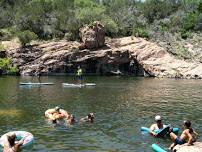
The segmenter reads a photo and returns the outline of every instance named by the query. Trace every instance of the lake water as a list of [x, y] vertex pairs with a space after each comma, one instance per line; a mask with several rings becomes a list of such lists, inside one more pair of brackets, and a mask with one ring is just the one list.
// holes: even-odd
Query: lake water
[[[146, 134], [143, 134], [139, 131], [141, 126], [149, 127], [154, 121], [154, 115], [159, 114], [163, 117], [164, 123], [168, 124], [170, 123], [175, 127], [181, 128], [183, 119], [188, 119], [192, 120], [193, 129], [201, 133], [202, 131], [202, 80], [167, 79], [149, 78], [121, 77], [86, 77], [84, 82], [93, 82], [97, 84], [97, 87], [79, 88], [64, 88], [61, 83], [66, 82], [75, 82], [74, 77], [56, 76], [42, 77], [42, 82], [52, 82], [56, 84], [51, 86], [31, 87], [23, 87], [19, 86], [19, 82], [27, 82], [31, 81], [31, 77], [8, 77], [0, 77], [0, 131], [1, 135], [7, 132], [15, 130], [23, 130], [31, 132], [34, 135], [35, 139], [32, 149], [22, 151], [45, 152], [134, 152], [152, 152], [151, 144], [156, 143], [163, 147], [168, 147], [172, 142], [168, 139], [158, 139]], [[55, 127], [51, 125], [45, 120], [44, 115], [45, 110], [56, 106], [57, 105], [61, 106], [68, 111], [74, 114], [78, 119], [90, 112], [95, 112], [95, 122], [92, 124], [76, 124], [71, 127]], [[38, 82], [35, 77], [32, 81]]]

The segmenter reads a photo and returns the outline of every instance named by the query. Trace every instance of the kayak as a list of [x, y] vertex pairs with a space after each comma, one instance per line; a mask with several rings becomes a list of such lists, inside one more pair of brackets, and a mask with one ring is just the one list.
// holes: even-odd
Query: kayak
[[53, 85], [55, 83], [39, 83], [25, 82], [21, 82], [20, 85]]
[[62, 83], [64, 87], [85, 87], [92, 86], [96, 86], [96, 84], [94, 83], [88, 83], [78, 84], [66, 83]]

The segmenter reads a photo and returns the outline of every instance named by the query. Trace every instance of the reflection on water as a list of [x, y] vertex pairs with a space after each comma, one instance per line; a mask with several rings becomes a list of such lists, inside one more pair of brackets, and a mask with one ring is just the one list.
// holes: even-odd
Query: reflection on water
[[[62, 87], [62, 82], [75, 82], [74, 78], [61, 76], [57, 77], [52, 76], [50, 77], [42, 77], [42, 82], [52, 82], [56, 85], [48, 86], [19, 87], [19, 82], [27, 82], [31, 81], [31, 77], [0, 77], [0, 129], [1, 135], [12, 130], [24, 130], [33, 133], [35, 140], [33, 149], [23, 151], [44, 152], [56, 152], [73, 151], [92, 152], [96, 151], [123, 152], [152, 152], [151, 147], [151, 143], [157, 143], [164, 147], [168, 147], [171, 142], [169, 139], [157, 139], [150, 136], [139, 131], [141, 126], [149, 127], [153, 122], [154, 116], [158, 114], [162, 115], [165, 123], [170, 123], [176, 127], [181, 127], [183, 118], [192, 120], [193, 126], [200, 133], [202, 129], [202, 120], [201, 116], [202, 112], [201, 106], [202, 106], [201, 94], [202, 84], [202, 80], [190, 80], [145, 78], [123, 77], [87, 77], [85, 82], [95, 82], [98, 86], [87, 88], [66, 88]], [[59, 105], [68, 111], [76, 115], [77, 120], [90, 112], [95, 112], [95, 120], [94, 124], [76, 124], [71, 127], [59, 126], [55, 127], [46, 121], [44, 117], [44, 111], [55, 106]]]

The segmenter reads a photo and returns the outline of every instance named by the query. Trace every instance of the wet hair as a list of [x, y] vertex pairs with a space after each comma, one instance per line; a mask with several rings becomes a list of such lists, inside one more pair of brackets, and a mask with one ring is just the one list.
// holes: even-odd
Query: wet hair
[[16, 134], [14, 133], [12, 134], [7, 136], [8, 141], [11, 147], [13, 147], [15, 144]]
[[193, 131], [193, 129], [191, 127], [191, 121], [187, 120], [185, 121], [184, 122], [184, 126], [186, 126], [189, 130], [190, 133], [194, 132]]
[[94, 114], [93, 113], [89, 113], [87, 116], [89, 117], [87, 118], [93, 119], [94, 118]]
[[192, 127], [191, 126], [191, 122], [189, 120], [185, 120], [187, 121], [184, 121], [184, 125], [188, 128]]
[[70, 116], [70, 118], [76, 119], [75, 118], [75, 117], [72, 113]]

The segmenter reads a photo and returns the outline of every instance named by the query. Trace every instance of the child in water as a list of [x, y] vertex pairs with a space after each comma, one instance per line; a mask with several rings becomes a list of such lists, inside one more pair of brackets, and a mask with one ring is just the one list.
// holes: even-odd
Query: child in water
[[191, 127], [191, 122], [189, 120], [185, 120], [187, 121], [184, 121], [183, 125], [184, 129], [180, 137], [179, 137], [172, 132], [170, 132], [170, 135], [171, 139], [173, 142], [170, 147], [171, 148], [168, 148], [172, 150], [177, 144], [181, 145], [187, 143], [188, 147], [189, 145], [193, 145], [193, 142], [195, 142], [197, 137], [198, 137], [198, 133], [195, 132]]
[[16, 143], [15, 144], [16, 138], [16, 134], [14, 133], [10, 133], [9, 136], [8, 134], [6, 139], [5, 137], [4, 144], [4, 148], [3, 152], [18, 152], [20, 149], [20, 145], [21, 147], [24, 141], [24, 138], [19, 141]]

